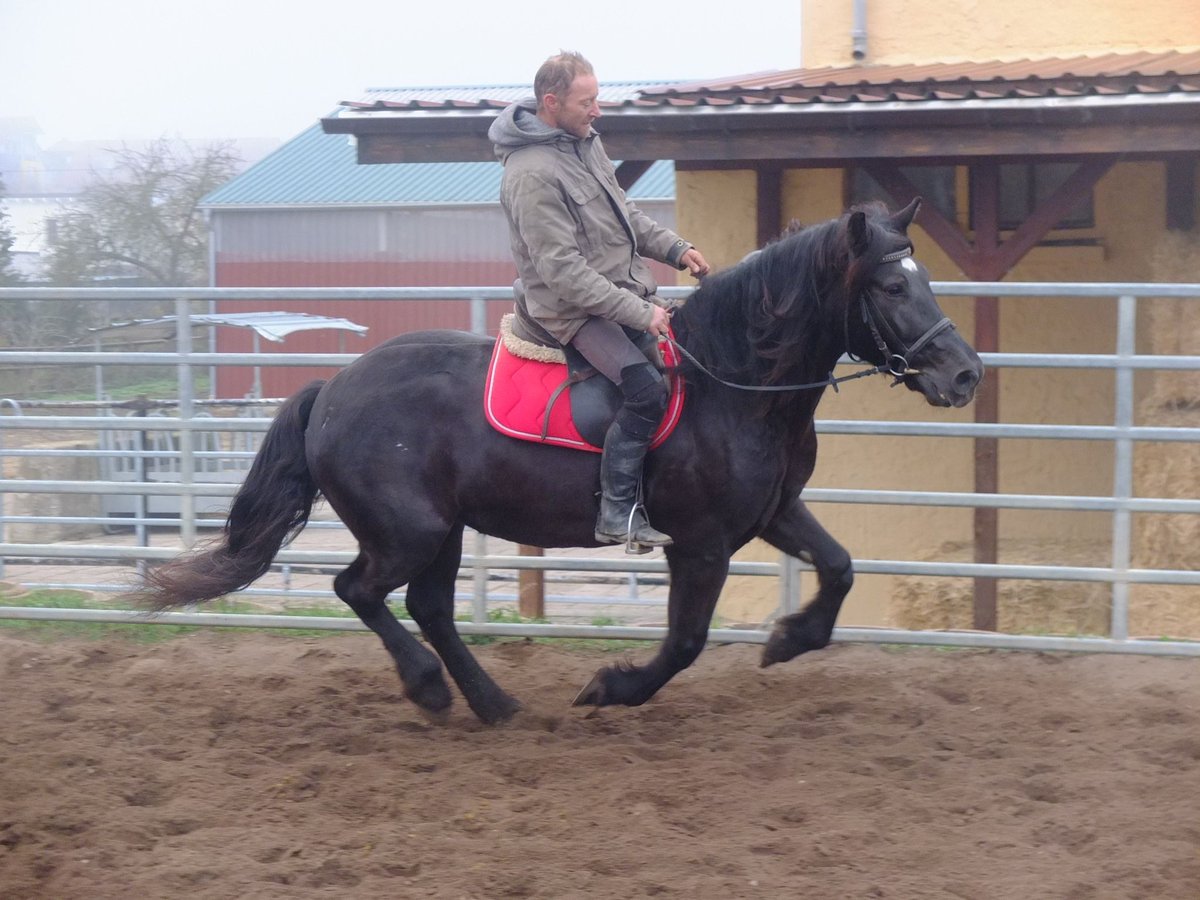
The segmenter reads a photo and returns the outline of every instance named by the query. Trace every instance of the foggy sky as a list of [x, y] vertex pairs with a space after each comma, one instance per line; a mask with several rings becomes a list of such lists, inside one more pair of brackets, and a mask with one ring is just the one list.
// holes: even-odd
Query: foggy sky
[[741, 7], [724, 0], [689, 0], [661, 3], [627, 0], [590, 4], [529, 0], [419, 4], [411, 0], [289, 0], [0, 0], [0, 117], [35, 117], [43, 132], [41, 141], [170, 137], [203, 140], [245, 137], [290, 138], [347, 99], [358, 99], [366, 88], [530, 82], [539, 62], [561, 48], [579, 50], [593, 62], [602, 81], [719, 77], [800, 66], [800, 0], [764, 0]]

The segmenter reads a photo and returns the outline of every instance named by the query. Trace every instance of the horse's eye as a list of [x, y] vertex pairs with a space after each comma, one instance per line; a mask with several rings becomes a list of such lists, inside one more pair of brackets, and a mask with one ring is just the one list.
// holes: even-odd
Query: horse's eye
[[904, 285], [901, 283], [893, 283], [885, 286], [885, 292], [889, 297], [896, 298], [903, 296], [904, 292]]

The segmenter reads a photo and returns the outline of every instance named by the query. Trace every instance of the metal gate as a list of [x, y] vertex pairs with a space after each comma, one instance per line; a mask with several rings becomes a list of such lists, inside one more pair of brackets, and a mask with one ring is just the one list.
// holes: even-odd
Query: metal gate
[[[1045, 649], [1200, 655], [1200, 640], [1131, 640], [1127, 630], [1129, 586], [1141, 584], [1200, 586], [1200, 572], [1184, 569], [1134, 569], [1131, 565], [1131, 516], [1143, 513], [1200, 514], [1200, 498], [1133, 496], [1132, 457], [1135, 442], [1200, 442], [1200, 428], [1135, 426], [1133, 376], [1138, 370], [1200, 371], [1200, 357], [1138, 355], [1134, 349], [1138, 297], [1175, 297], [1200, 302], [1200, 284], [991, 284], [942, 282], [933, 287], [942, 296], [1042, 296], [1116, 299], [1118, 314], [1118, 343], [1113, 354], [984, 354], [988, 367], [1112, 370], [1115, 381], [1114, 421], [1108, 425], [1026, 424], [817, 420], [818, 433], [1104, 441], [1114, 446], [1113, 490], [1110, 496], [866, 490], [835, 488], [805, 490], [808, 502], [1012, 509], [1088, 510], [1108, 514], [1112, 521], [1110, 564], [1103, 566], [1013, 565], [911, 560], [855, 560], [857, 573], [1084, 582], [1106, 584], [1112, 592], [1112, 631], [1108, 636], [1088, 637], [861, 628], [837, 628], [837, 640]], [[350, 354], [304, 354], [274, 355], [196, 353], [182, 328], [175, 352], [135, 353], [0, 351], [0, 365], [175, 365], [179, 375], [179, 417], [146, 417], [137, 430], [159, 442], [157, 456], [178, 461], [178, 480], [126, 479], [115, 466], [98, 481], [43, 480], [36, 483], [0, 479], [0, 492], [81, 493], [106, 498], [169, 498], [178, 507], [177, 534], [187, 547], [207, 523], [198, 515], [201, 498], [230, 498], [236, 485], [198, 478], [196, 462], [215, 454], [212, 434], [255, 436], [265, 431], [270, 419], [197, 415], [191, 369], [222, 365], [344, 365], [356, 357]], [[489, 572], [533, 569], [614, 575], [632, 581], [666, 579], [663, 560], [608, 559], [582, 556], [536, 558], [491, 550], [481, 535], [463, 562], [471, 619], [460, 626], [465, 633], [659, 638], [663, 628], [628, 625], [512, 623], [489, 621]], [[292, 300], [350, 299], [389, 302], [436, 299], [471, 302], [476, 330], [483, 331], [485, 301], [510, 297], [507, 288], [406, 288], [334, 289], [284, 288], [276, 289], [0, 289], [0, 299], [175, 298], [178, 317], [186, 320], [190, 302], [213, 299]], [[17, 520], [0, 510], [0, 559], [75, 560], [102, 559], [128, 566], [173, 557], [176, 549], [148, 546], [9, 543], [2, 529]], [[157, 621], [235, 625], [360, 629], [356, 620], [176, 613]], [[781, 614], [796, 609], [796, 584], [805, 566], [784, 557], [775, 563], [734, 563], [730, 573], [775, 579]], [[122, 621], [140, 621], [138, 613], [119, 610], [59, 610], [1, 607], [0, 617]], [[96, 417], [33, 417], [0, 416], [0, 441], [7, 429], [87, 430], [103, 427]], [[288, 548], [279, 553], [276, 568], [346, 565], [353, 554]], [[768, 633], [762, 628], [715, 629], [712, 639], [762, 642]], [[99, 451], [109, 458], [137, 453], [124, 443]], [[6, 451], [0, 443], [0, 458], [27, 451]]]

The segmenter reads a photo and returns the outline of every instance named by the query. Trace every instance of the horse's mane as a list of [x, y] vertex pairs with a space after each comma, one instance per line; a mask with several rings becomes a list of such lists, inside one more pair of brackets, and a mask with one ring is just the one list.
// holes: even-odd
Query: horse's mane
[[[728, 269], [709, 275], [678, 313], [676, 330], [691, 353], [721, 378], [739, 383], [769, 385], [822, 377], [827, 373], [814, 371], [820, 360], [827, 359], [835, 343], [837, 353], [844, 351], [847, 305], [864, 289], [869, 275], [882, 256], [906, 238], [887, 226], [887, 208], [874, 202], [854, 209], [838, 218], [807, 227], [792, 225], [777, 239]], [[854, 211], [866, 213], [867, 245], [852, 254], [848, 223]]]

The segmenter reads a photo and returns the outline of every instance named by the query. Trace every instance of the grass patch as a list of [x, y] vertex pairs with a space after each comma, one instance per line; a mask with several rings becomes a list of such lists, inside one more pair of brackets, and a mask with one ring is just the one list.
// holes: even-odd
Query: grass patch
[[[40, 620], [0, 619], [0, 629], [39, 639], [52, 640], [66, 637], [92, 639], [116, 637], [139, 643], [157, 643], [188, 634], [212, 630], [213, 626], [141, 622], [121, 623], [89, 622], [71, 622]], [[0, 597], [0, 606], [67, 609], [129, 609], [106, 598], [81, 596], [79, 591], [34, 590], [18, 598]], [[221, 599], [206, 604], [197, 611], [218, 614], [264, 614], [263, 608], [244, 601]], [[289, 616], [354, 618], [352, 611], [324, 607], [281, 610], [274, 614]], [[329, 637], [345, 633], [318, 629], [262, 628], [258, 632], [303, 637]]]
[[[64, 638], [97, 639], [118, 638], [141, 644], [154, 644], [202, 631], [233, 630], [224, 626], [189, 625], [142, 622], [119, 623], [0, 619], [0, 633], [18, 634], [40, 640], [51, 641]], [[127, 609], [108, 596], [83, 596], [80, 591], [41, 589], [16, 598], [0, 597], [0, 606], [69, 609]], [[623, 652], [647, 646], [648, 642], [639, 640], [596, 638], [514, 637], [491, 635], [463, 635], [464, 642], [471, 646], [483, 646], [503, 641], [526, 640], [567, 649], [608, 652]], [[309, 607], [293, 607], [269, 612], [274, 615], [294, 617], [326, 617], [356, 620], [355, 614], [345, 606], [322, 605]], [[268, 611], [250, 602], [221, 598], [197, 608], [199, 612], [233, 614], [264, 614]], [[488, 611], [487, 622], [504, 624], [546, 624], [547, 619], [522, 617], [515, 609], [495, 608]], [[259, 633], [296, 637], [335, 637], [348, 633], [311, 628], [266, 628], [254, 629]], [[397, 619], [411, 619], [401, 602], [391, 604]], [[592, 619], [591, 624], [601, 626], [619, 624], [612, 618], [599, 616]], [[470, 615], [462, 615], [456, 621], [470, 621]]]
[[[128, 400], [142, 396], [152, 399], [174, 399], [178, 397], [179, 387], [177, 376], [173, 371], [160, 377], [146, 377], [121, 383], [119, 378], [108, 372], [104, 386], [104, 393], [116, 401]], [[53, 402], [91, 401], [96, 399], [94, 384], [86, 387], [53, 389], [45, 392], [40, 399]], [[206, 397], [209, 391], [209, 375], [196, 373], [193, 382], [194, 396], [199, 397]]]

